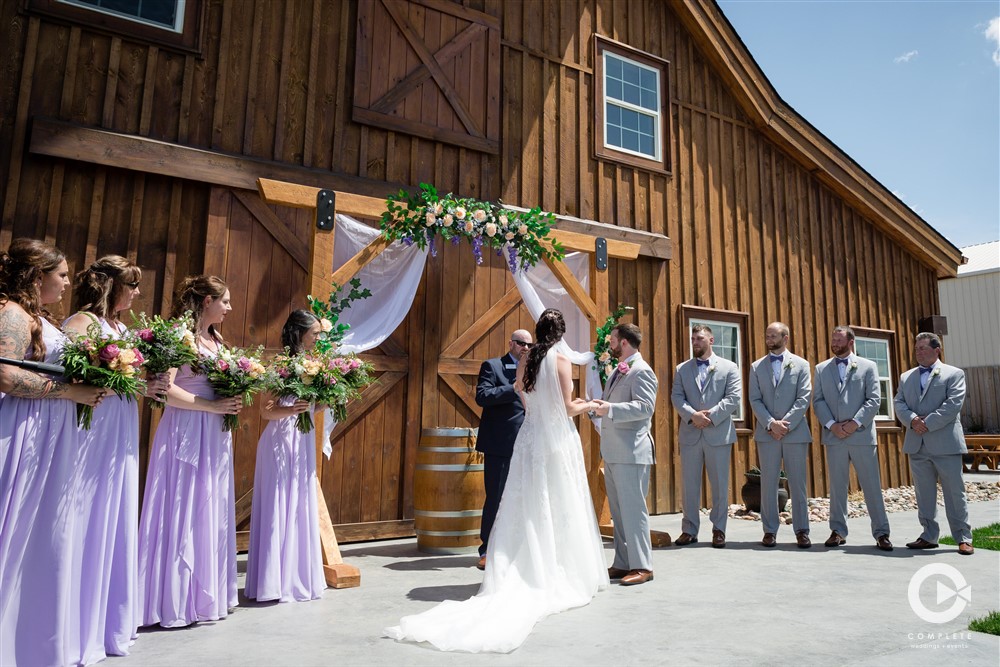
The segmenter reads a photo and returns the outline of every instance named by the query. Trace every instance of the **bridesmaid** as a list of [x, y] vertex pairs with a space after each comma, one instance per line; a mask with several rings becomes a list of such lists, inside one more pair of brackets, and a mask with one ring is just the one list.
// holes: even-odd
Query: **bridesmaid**
[[[76, 565], [76, 575], [87, 592], [83, 600], [91, 604], [80, 613], [85, 641], [110, 655], [127, 655], [129, 647], [136, 637], [139, 622], [137, 592], [138, 551], [137, 547], [139, 415], [137, 403], [110, 394], [94, 412], [91, 431], [82, 431], [76, 466], [83, 479], [76, 543], [84, 545]], [[140, 295], [141, 268], [123, 257], [109, 255], [101, 258], [75, 277], [74, 298], [78, 305], [77, 312], [65, 322], [64, 329], [70, 335], [86, 335], [90, 326], [97, 323], [104, 337], [119, 338], [128, 331], [120, 319], [121, 313], [129, 310], [135, 297]], [[169, 379], [164, 375], [149, 379], [147, 395], [159, 395], [166, 391]]]
[[[80, 545], [74, 543], [75, 518], [80, 510], [75, 460], [78, 444], [75, 403], [98, 406], [106, 390], [83, 384], [72, 384], [9, 365], [0, 364], [0, 503], [0, 665], [85, 665], [105, 658], [103, 650], [88, 651], [82, 636], [80, 610], [91, 602], [82, 598], [81, 581], [72, 574], [74, 554]], [[64, 253], [43, 241], [21, 238], [13, 240], [7, 252], [0, 252], [0, 356], [58, 364], [65, 339], [44, 306], [59, 302], [70, 280]]]
[[[326, 585], [323, 569], [318, 519], [315, 433], [303, 434], [296, 429], [296, 416], [311, 408], [307, 401], [265, 396], [261, 416], [269, 421], [258, 442], [253, 492], [252, 515], [245, 587], [246, 597], [264, 601], [300, 601], [321, 598]], [[321, 322], [307, 310], [296, 310], [290, 314], [282, 330], [282, 343], [292, 354], [313, 348], [321, 331]]]
[[[139, 530], [139, 550], [140, 624], [179, 627], [202, 621], [223, 619], [238, 604], [236, 573], [235, 508], [231, 433], [223, 430], [223, 414], [236, 414], [241, 406], [241, 397], [217, 398], [205, 377], [187, 366], [169, 372], [172, 376], [166, 406], [152, 442]], [[217, 354], [224, 344], [217, 328], [231, 309], [229, 289], [219, 277], [201, 275], [183, 279], [174, 300], [174, 316], [189, 310], [194, 314], [197, 345], [202, 356]]]

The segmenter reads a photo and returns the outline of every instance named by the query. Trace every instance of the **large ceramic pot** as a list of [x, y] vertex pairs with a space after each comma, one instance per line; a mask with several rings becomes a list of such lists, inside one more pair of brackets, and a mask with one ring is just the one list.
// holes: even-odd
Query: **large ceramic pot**
[[[741, 496], [747, 510], [759, 513], [761, 509], [761, 477], [759, 473], [746, 472], [745, 474], [746, 482], [741, 489]], [[789, 497], [787, 486], [787, 478], [779, 477], [778, 500], [778, 511], [781, 512], [785, 511]]]

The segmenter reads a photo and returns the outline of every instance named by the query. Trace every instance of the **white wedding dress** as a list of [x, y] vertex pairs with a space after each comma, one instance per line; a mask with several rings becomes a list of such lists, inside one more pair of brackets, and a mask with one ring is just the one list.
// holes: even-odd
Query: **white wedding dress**
[[514, 445], [508, 477], [488, 546], [485, 575], [479, 594], [464, 601], [445, 601], [423, 613], [402, 618], [399, 625], [385, 629], [386, 635], [395, 639], [429, 643], [442, 651], [509, 652], [521, 646], [537, 622], [548, 615], [588, 604], [597, 592], [609, 584], [601, 540], [587, 481], [579, 434], [566, 412], [556, 369], [556, 352], [550, 351], [541, 363], [534, 390], [524, 395], [527, 413]]

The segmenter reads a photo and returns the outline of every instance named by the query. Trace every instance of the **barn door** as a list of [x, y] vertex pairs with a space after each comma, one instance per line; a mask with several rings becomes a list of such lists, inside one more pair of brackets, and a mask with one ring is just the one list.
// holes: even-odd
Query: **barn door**
[[[413, 391], [411, 365], [421, 360], [423, 291], [419, 291], [408, 319], [380, 347], [363, 356], [374, 364], [379, 381], [348, 407], [348, 418], [336, 427], [332, 435], [333, 453], [329, 460], [322, 459], [319, 477], [339, 542], [412, 535], [412, 462], [419, 436], [419, 378]], [[230, 287], [233, 309], [221, 328], [228, 344], [244, 347], [264, 346], [268, 356], [281, 350], [280, 332], [290, 310], [306, 307], [309, 280], [310, 250], [308, 243], [316, 219], [311, 211], [267, 204], [253, 191], [213, 188], [208, 215], [205, 273], [221, 276]], [[264, 425], [256, 405], [241, 412], [242, 429], [234, 436], [234, 476], [238, 543], [244, 549], [248, 535], [257, 441]]]

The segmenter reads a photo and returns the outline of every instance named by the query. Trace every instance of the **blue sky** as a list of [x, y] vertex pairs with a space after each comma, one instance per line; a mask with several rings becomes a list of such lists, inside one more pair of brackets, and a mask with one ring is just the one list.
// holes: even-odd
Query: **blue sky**
[[719, 0], [720, 6], [776, 90], [786, 102], [958, 247], [1000, 239], [1000, 12], [999, 0]]

